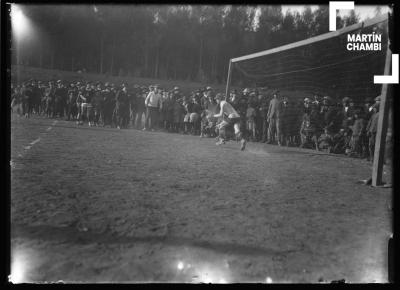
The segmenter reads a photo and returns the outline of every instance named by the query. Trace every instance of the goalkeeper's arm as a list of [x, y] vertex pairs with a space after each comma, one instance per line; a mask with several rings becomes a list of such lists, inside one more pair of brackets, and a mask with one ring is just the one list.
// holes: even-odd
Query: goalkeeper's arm
[[219, 114], [215, 114], [214, 116], [215, 118], [219, 118], [223, 116], [223, 107], [225, 106], [221, 105], [220, 113]]

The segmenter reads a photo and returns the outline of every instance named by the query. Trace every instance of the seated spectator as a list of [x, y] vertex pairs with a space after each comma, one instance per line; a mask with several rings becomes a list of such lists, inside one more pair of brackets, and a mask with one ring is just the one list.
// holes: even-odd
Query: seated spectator
[[319, 125], [317, 116], [318, 112], [315, 104], [312, 104], [309, 106], [310, 110], [306, 110], [306, 113], [304, 113], [303, 118], [302, 124], [300, 129], [301, 143], [300, 147], [302, 148], [309, 147], [314, 148], [318, 150]]
[[338, 133], [333, 136], [333, 147], [331, 151], [331, 153], [340, 154], [344, 154], [346, 149], [346, 142], [347, 134], [345, 131], [345, 129], [341, 128]]
[[328, 128], [324, 128], [324, 132], [318, 139], [318, 143], [317, 150], [324, 151], [330, 153], [332, 152], [333, 141], [333, 137]]

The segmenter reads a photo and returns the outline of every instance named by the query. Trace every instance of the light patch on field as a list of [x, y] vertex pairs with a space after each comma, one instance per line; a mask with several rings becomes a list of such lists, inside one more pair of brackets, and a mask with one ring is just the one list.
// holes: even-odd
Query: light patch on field
[[227, 283], [231, 280], [229, 267], [226, 260], [221, 259], [217, 258], [207, 258], [204, 256], [200, 256], [196, 249], [193, 249], [193, 252], [185, 254], [186, 257], [180, 259], [176, 262], [175, 266], [178, 270], [178, 274], [185, 282], [192, 283], [208, 283], [223, 284]]
[[48, 131], [49, 131], [53, 128], [51, 127], [49, 127], [45, 130]]
[[245, 151], [250, 153], [259, 155], [270, 156], [270, 154], [264, 150], [259, 148], [252, 148], [247, 147], [245, 150]]
[[11, 254], [11, 273], [8, 278], [10, 282], [17, 284], [18, 283], [22, 283], [29, 282], [29, 272], [32, 266], [35, 265], [35, 260], [32, 254], [29, 250], [19, 247], [13, 250]]
[[278, 182], [274, 179], [267, 177], [264, 179], [264, 185], [278, 184], [276, 183]]

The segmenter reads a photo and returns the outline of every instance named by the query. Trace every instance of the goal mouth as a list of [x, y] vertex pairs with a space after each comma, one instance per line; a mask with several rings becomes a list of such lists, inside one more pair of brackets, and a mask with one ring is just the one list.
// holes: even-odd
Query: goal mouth
[[[227, 92], [230, 85], [245, 87], [254, 87], [262, 91], [266, 94], [270, 94], [273, 89], [279, 89], [281, 94], [293, 99], [302, 99], [308, 95], [328, 95], [335, 99], [341, 99], [348, 96], [357, 103], [362, 102], [368, 97], [373, 98], [380, 94], [381, 86], [373, 83], [374, 75], [380, 75], [384, 74], [385, 59], [389, 41], [389, 18], [387, 14], [378, 17], [331, 32], [263, 51], [231, 59], [227, 87]], [[349, 40], [363, 40], [363, 38], [357, 38], [358, 35], [371, 35], [376, 37], [368, 40], [379, 40], [379, 50], [349, 50]], [[363, 44], [365, 48], [368, 43], [357, 42], [358, 48]]]

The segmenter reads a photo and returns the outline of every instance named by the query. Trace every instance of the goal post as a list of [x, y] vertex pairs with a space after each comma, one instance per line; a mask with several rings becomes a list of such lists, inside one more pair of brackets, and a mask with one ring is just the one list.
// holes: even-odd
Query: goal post
[[[387, 84], [382, 84], [382, 88], [380, 98], [379, 113], [377, 130], [374, 155], [372, 174], [372, 186], [379, 186], [383, 184], [382, 175], [383, 177], [383, 168], [385, 156], [386, 138], [388, 127], [388, 119], [389, 103], [388, 96], [390, 96], [390, 92], [391, 87]], [[390, 75], [390, 70], [392, 58], [392, 54], [388, 46], [386, 54], [385, 66], [384, 75]]]

